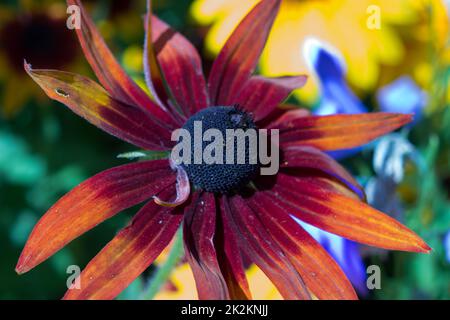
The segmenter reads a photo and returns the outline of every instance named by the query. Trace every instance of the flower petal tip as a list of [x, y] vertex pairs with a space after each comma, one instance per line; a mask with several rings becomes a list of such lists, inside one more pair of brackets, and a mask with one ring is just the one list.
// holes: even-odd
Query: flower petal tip
[[29, 266], [27, 263], [27, 261], [22, 261], [25, 260], [30, 260], [28, 259], [24, 259], [21, 257], [18, 262], [15, 268], [15, 272], [19, 275], [21, 275], [27, 272], [32, 269], [32, 266]]
[[29, 64], [25, 58], [23, 61], [24, 65], [24, 69], [29, 75], [30, 73], [31, 71], [32, 73], [32, 65], [30, 63]]
[[21, 270], [21, 268], [16, 266], [15, 271], [18, 275], [21, 275], [25, 273], [25, 272]]
[[431, 252], [435, 250], [429, 246], [429, 245], [424, 242], [423, 241], [420, 245], [420, 250], [419, 248], [420, 252], [419, 250], [420, 253], [424, 253], [428, 254], [433, 253]]

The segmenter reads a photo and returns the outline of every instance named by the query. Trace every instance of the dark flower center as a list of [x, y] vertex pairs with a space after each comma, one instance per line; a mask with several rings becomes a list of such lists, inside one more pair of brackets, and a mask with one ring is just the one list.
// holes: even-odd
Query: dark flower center
[[[191, 182], [195, 188], [202, 189], [209, 192], [222, 193], [229, 193], [247, 185], [257, 172], [260, 166], [257, 160], [257, 140], [249, 138], [257, 136], [257, 128], [250, 115], [236, 107], [224, 106], [214, 106], [202, 110], [190, 117], [182, 128], [189, 132], [191, 139], [190, 162], [181, 164], [187, 173]], [[202, 157], [201, 163], [195, 162], [194, 153], [200, 154], [200, 150]], [[219, 161], [207, 163], [209, 154]], [[215, 131], [214, 137], [207, 134], [209, 129], [217, 129], [209, 132]], [[199, 142], [198, 132], [200, 123], [202, 135]], [[215, 136], [220, 134], [222, 138]]]

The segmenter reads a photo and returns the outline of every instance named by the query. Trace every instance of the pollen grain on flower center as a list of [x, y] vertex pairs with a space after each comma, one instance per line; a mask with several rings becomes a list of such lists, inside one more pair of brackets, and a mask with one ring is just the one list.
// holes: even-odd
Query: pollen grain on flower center
[[[259, 162], [249, 160], [255, 157], [253, 153], [256, 148], [250, 148], [251, 140], [244, 140], [244, 146], [239, 146], [239, 141], [231, 140], [232, 144], [227, 136], [227, 129], [230, 129], [246, 133], [249, 129], [256, 131], [257, 128], [251, 116], [247, 113], [241, 110], [236, 106], [214, 106], [202, 110], [190, 117], [183, 126], [183, 129], [187, 130], [192, 138], [191, 141], [191, 162], [181, 164], [187, 173], [191, 182], [195, 187], [209, 192], [226, 193], [236, 190], [248, 184], [255, 175], [260, 167]], [[195, 132], [194, 128], [196, 123], [201, 125], [203, 134], [209, 129], [217, 129], [222, 134], [224, 145], [221, 163], [215, 163], [209, 164], [204, 161], [200, 163], [194, 163], [194, 156], [195, 148], [201, 148], [202, 154], [211, 142], [202, 140], [201, 144], [195, 144]], [[240, 164], [237, 160], [238, 150], [240, 147], [245, 149], [245, 162]], [[226, 148], [233, 148], [233, 159], [232, 163], [226, 160]]]

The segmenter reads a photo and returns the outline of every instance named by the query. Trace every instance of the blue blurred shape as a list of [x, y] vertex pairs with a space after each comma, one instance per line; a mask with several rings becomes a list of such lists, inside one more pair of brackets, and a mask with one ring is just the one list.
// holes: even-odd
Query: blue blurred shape
[[[345, 80], [346, 66], [344, 59], [337, 50], [328, 44], [315, 38], [308, 38], [305, 42], [303, 49], [304, 58], [310, 69], [318, 80], [321, 92], [321, 98], [319, 104], [312, 112], [317, 115], [327, 115], [343, 113], [344, 114], [354, 114], [367, 112], [367, 109], [351, 90]], [[329, 152], [330, 155], [336, 159], [340, 159], [351, 156], [359, 152], [362, 148], [347, 149]]]
[[321, 99], [319, 105], [313, 112], [318, 115], [326, 115], [340, 113], [346, 113], [350, 114], [366, 112], [367, 109], [354, 94], [349, 87], [345, 80], [346, 67], [344, 59], [336, 49], [325, 43], [315, 38], [308, 38], [305, 42], [303, 49], [304, 57], [309, 67], [317, 78], [320, 86], [321, 94]]
[[359, 251], [359, 247], [357, 243], [322, 230], [293, 217], [313, 238], [321, 244], [330, 255], [334, 258], [360, 295], [365, 295], [368, 291], [366, 284], [366, 269]]
[[393, 82], [383, 87], [378, 91], [377, 96], [378, 103], [381, 111], [389, 112], [408, 113], [415, 113], [414, 122], [415, 123], [421, 118], [423, 109], [427, 103], [427, 94], [408, 76], [402, 76]]
[[448, 231], [445, 236], [444, 239], [444, 247], [447, 261], [450, 263], [450, 231]]

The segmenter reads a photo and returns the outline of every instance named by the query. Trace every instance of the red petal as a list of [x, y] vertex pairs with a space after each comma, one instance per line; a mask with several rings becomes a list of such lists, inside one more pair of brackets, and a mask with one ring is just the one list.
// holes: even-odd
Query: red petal
[[129, 226], [121, 230], [89, 263], [79, 277], [81, 289], [71, 288], [65, 293], [64, 300], [79, 300], [92, 299], [100, 300], [113, 299], [146, 269], [159, 255], [170, 242], [179, 227], [183, 215], [170, 209], [159, 206], [151, 201], [138, 212]]
[[211, 193], [204, 192], [195, 194], [192, 201], [192, 205], [185, 211], [184, 226], [183, 232], [186, 256], [193, 272], [197, 288], [199, 300], [220, 300], [229, 299], [228, 287], [220, 269], [214, 245], [214, 238], [216, 227], [216, 213], [215, 196]]
[[280, 130], [280, 143], [285, 146], [294, 145], [306, 145], [313, 146], [322, 150], [336, 150], [352, 148], [365, 144], [412, 121], [412, 116], [406, 114], [384, 113], [367, 113], [365, 114], [339, 115], [303, 117], [282, 123], [278, 127]]
[[201, 59], [195, 47], [185, 38], [179, 33], [170, 28], [166, 23], [153, 16], [152, 19], [152, 38], [154, 49], [157, 54], [157, 58], [165, 80], [179, 106], [180, 106], [184, 115], [189, 116], [204, 108], [206, 108], [209, 104], [206, 88], [206, 82], [204, 78]]
[[311, 115], [311, 112], [307, 109], [303, 109], [296, 107], [295, 109], [291, 109], [283, 112], [282, 114], [267, 125], [267, 128], [271, 129], [275, 128], [275, 129], [279, 127], [281, 124], [281, 127], [284, 123], [288, 123], [300, 118], [306, 117]]
[[281, 203], [294, 215], [300, 219], [323, 230], [336, 234], [354, 241], [386, 249], [416, 252], [427, 252], [431, 249], [420, 237], [397, 221], [383, 213], [358, 200], [324, 188], [318, 183], [293, 178], [279, 173], [277, 184], [270, 193], [275, 198], [279, 198]]
[[153, 35], [154, 33], [152, 24], [154, 20], [151, 14], [152, 8], [150, 0], [147, 0], [147, 10], [148, 12], [145, 18], [145, 28], [144, 59], [144, 67], [146, 82], [148, 87], [154, 98], [160, 106], [171, 113], [178, 121], [182, 123], [185, 121], [185, 117], [182, 113], [181, 107], [178, 104], [174, 98], [170, 88], [167, 83], [158, 60], [156, 51], [153, 44]]
[[261, 53], [264, 47], [272, 25], [278, 12], [280, 4], [280, 0], [261, 0], [252, 10], [240, 23], [227, 41], [222, 50], [219, 54], [212, 67], [208, 82], [209, 84], [209, 94], [212, 105], [232, 105], [242, 87], [250, 77], [256, 66]]
[[48, 258], [71, 241], [110, 217], [125, 209], [144, 201], [175, 182], [175, 176], [169, 168], [168, 160], [159, 160], [135, 163], [116, 167], [102, 172], [83, 182], [63, 197], [42, 217], [33, 230], [19, 259], [16, 269], [18, 273], [26, 272]]
[[176, 124], [173, 119], [151, 100], [148, 96], [125, 72], [110, 51], [94, 23], [86, 12], [79, 0], [67, 0], [68, 5], [75, 5], [80, 8], [81, 20], [81, 29], [75, 29], [84, 53], [88, 61], [100, 82], [104, 86], [111, 96], [125, 103], [132, 105], [136, 105], [148, 111], [155, 118], [163, 120], [174, 128]]
[[218, 218], [216, 232], [215, 243], [219, 264], [226, 282], [227, 282], [230, 299], [235, 300], [250, 300], [252, 298], [245, 272], [245, 269], [242, 258], [238, 245], [237, 239], [230, 224], [224, 212], [223, 199], [220, 200], [220, 215]]
[[270, 198], [257, 192], [251, 200], [251, 205], [258, 214], [269, 232], [281, 247], [298, 271], [304, 280], [309, 290], [319, 299], [357, 299], [357, 296], [351, 284], [343, 272], [337, 264], [322, 247], [319, 243], [314, 240], [301, 226], [292, 219], [287, 211], [281, 206], [275, 198]]
[[282, 296], [286, 299], [309, 299], [310, 296], [301, 277], [287, 258], [282, 252], [281, 248], [275, 243], [271, 236], [255, 214], [248, 206], [245, 200], [239, 196], [235, 196], [224, 202], [224, 212], [229, 220], [239, 241], [240, 248], [269, 278], [274, 284]]
[[273, 78], [266, 78], [258, 76], [254, 76], [246, 83], [237, 98], [235, 102], [240, 105], [246, 110], [252, 113], [255, 121], [259, 121], [273, 113], [276, 108], [290, 95], [293, 90], [300, 88], [306, 83], [307, 77], [305, 76], [297, 76]]
[[364, 189], [359, 184], [341, 165], [332, 158], [324, 153], [312, 147], [304, 146], [294, 146], [283, 149], [283, 162], [281, 163], [281, 167], [286, 168], [307, 168], [319, 170], [335, 178], [343, 183], [353, 191], [359, 195], [361, 199], [365, 199]]
[[64, 104], [77, 114], [96, 126], [110, 134], [135, 145], [145, 149], [158, 150], [168, 150], [173, 144], [170, 138], [170, 131], [154, 122], [147, 114], [139, 108], [125, 104], [109, 96], [107, 92], [99, 85], [95, 82], [82, 76], [65, 72], [53, 70], [32, 70], [30, 65], [26, 64], [25, 68], [27, 72], [33, 79], [45, 92], [49, 97]]

